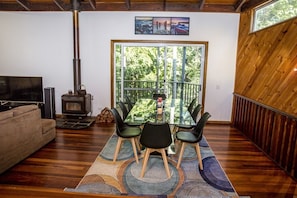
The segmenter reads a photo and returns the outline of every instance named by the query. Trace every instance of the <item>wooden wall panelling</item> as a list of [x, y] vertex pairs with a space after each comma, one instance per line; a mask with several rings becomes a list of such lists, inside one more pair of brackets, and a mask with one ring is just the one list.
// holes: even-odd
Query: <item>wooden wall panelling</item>
[[[295, 30], [290, 30], [288, 23], [283, 30], [280, 30], [280, 35], [278, 38], [279, 42], [277, 42], [276, 48], [279, 50], [274, 50], [272, 54], [270, 59], [271, 63], [275, 69], [268, 84], [271, 86], [271, 90], [269, 94], [266, 94], [266, 101], [273, 106], [279, 106], [279, 99], [281, 96], [285, 100], [293, 97], [287, 95], [286, 97], [282, 96], [282, 93], [285, 92], [290, 95], [294, 85], [295, 84], [291, 82], [297, 82], [296, 80], [292, 79], [290, 73], [292, 73], [293, 69], [292, 65], [288, 64], [289, 63], [288, 59], [291, 51], [295, 51], [294, 48], [296, 48], [296, 43], [292, 42], [296, 35], [291, 34], [287, 33]], [[287, 108], [284, 106], [280, 108], [286, 111]], [[285, 105], [288, 103], [281, 103]]]
[[255, 68], [255, 72], [251, 75], [248, 83], [249, 85], [243, 90], [243, 94], [250, 95], [254, 99], [260, 102], [265, 101], [265, 97], [271, 95], [271, 87], [272, 83], [275, 79], [274, 78], [276, 67], [277, 67], [274, 61], [275, 57], [272, 55], [279, 41], [279, 32], [273, 28], [268, 29], [268, 30], [252, 34], [255, 38], [254, 42], [253, 42], [251, 51], [249, 53], [253, 53], [253, 58], [251, 62]]
[[296, 34], [297, 30], [297, 17], [279, 24], [250, 34], [250, 27], [252, 15], [252, 11], [250, 10], [245, 12], [241, 13], [240, 20], [236, 70], [235, 87], [234, 92], [259, 102], [295, 116], [297, 115], [297, 72], [292, 71], [297, 65], [297, 38]]

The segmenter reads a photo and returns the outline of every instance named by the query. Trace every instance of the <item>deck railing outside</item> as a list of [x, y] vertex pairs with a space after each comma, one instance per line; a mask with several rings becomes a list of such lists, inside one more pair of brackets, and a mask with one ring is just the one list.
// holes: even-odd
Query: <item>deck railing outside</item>
[[[189, 104], [195, 97], [198, 98], [199, 94], [200, 89], [201, 91], [201, 85], [197, 84], [190, 83], [170, 82], [166, 82], [165, 86], [167, 86], [165, 90], [164, 83], [159, 81], [159, 85], [156, 81], [137, 81], [125, 80], [124, 83], [123, 92], [124, 92], [123, 96], [128, 96], [133, 104], [134, 103], [139, 99], [142, 98], [152, 98], [153, 93], [164, 93], [164, 89], [166, 92], [166, 94], [168, 98], [172, 98], [174, 95], [174, 98], [183, 99], [185, 102], [185, 104]], [[121, 91], [122, 93], [121, 85], [121, 81], [117, 81], [116, 84], [117, 88], [116, 99], [117, 104], [121, 99]]]

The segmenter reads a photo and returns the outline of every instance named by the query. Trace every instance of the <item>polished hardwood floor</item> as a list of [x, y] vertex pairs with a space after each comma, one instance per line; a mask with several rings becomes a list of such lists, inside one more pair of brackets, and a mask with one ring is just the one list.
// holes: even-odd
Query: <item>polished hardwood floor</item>
[[[95, 124], [91, 127], [83, 130], [77, 130], [57, 129], [57, 138], [38, 151], [9, 170], [0, 175], [0, 197], [82, 197], [81, 193], [62, 192], [65, 187], [74, 188], [79, 182], [93, 162], [113, 132], [115, 128], [114, 124]], [[250, 196], [254, 198], [260, 198], [297, 197], [297, 182], [280, 169], [237, 130], [227, 125], [211, 124], [207, 124], [204, 131], [204, 135], [237, 192], [241, 196]], [[97, 197], [100, 195], [94, 195], [88, 194], [83, 197]], [[112, 197], [109, 195], [102, 195], [99, 197]]]

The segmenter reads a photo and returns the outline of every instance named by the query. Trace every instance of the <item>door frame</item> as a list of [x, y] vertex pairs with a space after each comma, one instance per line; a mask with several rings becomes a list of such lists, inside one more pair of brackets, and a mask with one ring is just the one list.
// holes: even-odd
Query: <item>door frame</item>
[[[114, 56], [115, 56], [114, 52], [116, 43], [141, 43], [156, 44], [160, 44], [160, 45], [164, 44], [168, 44], [189, 45], [194, 45], [201, 44], [205, 46], [204, 63], [203, 73], [202, 96], [202, 107], [205, 107], [204, 106], [205, 102], [206, 84], [207, 71], [208, 53], [208, 42], [204, 41], [181, 41], [161, 40], [111, 40], [111, 47], [110, 45], [111, 53], [110, 75], [111, 83], [110, 81], [111, 88], [110, 86], [111, 94], [110, 92], [111, 103], [111, 107], [114, 107], [115, 103], [115, 95], [114, 97], [115, 92], [114, 88], [115, 84], [115, 61]], [[204, 112], [204, 108], [203, 108], [202, 109], [202, 113]]]

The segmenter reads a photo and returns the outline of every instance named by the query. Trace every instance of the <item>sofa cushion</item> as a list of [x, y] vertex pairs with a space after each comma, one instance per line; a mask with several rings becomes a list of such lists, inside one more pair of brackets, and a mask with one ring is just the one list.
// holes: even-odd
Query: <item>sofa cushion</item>
[[7, 110], [9, 111], [4, 111], [0, 113], [0, 121], [3, 120], [13, 117], [13, 111], [11, 111]]
[[32, 111], [39, 108], [38, 107], [37, 105], [24, 105], [22, 106], [16, 107], [11, 111], [13, 111], [13, 115], [16, 116], [17, 116], [24, 113]]

